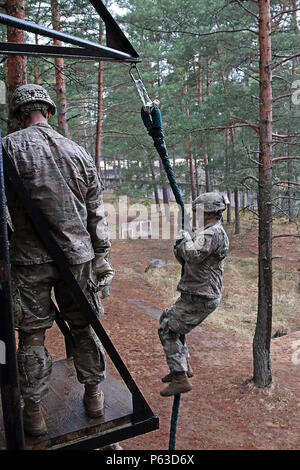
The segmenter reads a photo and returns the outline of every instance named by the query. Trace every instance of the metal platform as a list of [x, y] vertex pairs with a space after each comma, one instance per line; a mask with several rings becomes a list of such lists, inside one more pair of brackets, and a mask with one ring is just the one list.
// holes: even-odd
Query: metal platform
[[[84, 386], [78, 382], [71, 357], [54, 363], [51, 379], [49, 392], [43, 403], [43, 407], [48, 431], [47, 435], [35, 438], [25, 435], [25, 450], [48, 450], [96, 448], [118, 441], [132, 437], [158, 428], [158, 418], [154, 417], [138, 423], [132, 424], [132, 398], [130, 392], [117, 380], [108, 374], [106, 380], [101, 384], [105, 397], [105, 408], [103, 417], [92, 419], [86, 415], [83, 403]], [[5, 449], [5, 442], [3, 424], [1, 419], [0, 424], [0, 448]]]

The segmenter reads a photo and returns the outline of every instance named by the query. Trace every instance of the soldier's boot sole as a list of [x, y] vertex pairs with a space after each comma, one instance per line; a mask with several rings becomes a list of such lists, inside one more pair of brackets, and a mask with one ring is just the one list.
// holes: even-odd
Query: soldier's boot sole
[[25, 403], [23, 413], [23, 420], [24, 430], [26, 434], [36, 437], [47, 434], [47, 429], [46, 424], [44, 418], [42, 414], [42, 408], [40, 402], [33, 402], [29, 400], [25, 400]]
[[160, 391], [160, 395], [164, 397], [172, 396], [174, 395], [188, 392], [192, 390], [192, 386], [188, 379], [188, 378], [185, 372], [180, 372], [178, 373], [173, 373], [172, 381], [164, 388]]
[[[99, 387], [97, 386], [91, 386], [87, 387], [86, 385], [86, 387], [83, 400], [84, 401], [85, 409], [87, 415], [92, 418], [97, 418], [103, 416], [104, 412], [104, 394], [102, 390], [97, 388]], [[96, 388], [91, 388], [93, 387], [98, 387]]]

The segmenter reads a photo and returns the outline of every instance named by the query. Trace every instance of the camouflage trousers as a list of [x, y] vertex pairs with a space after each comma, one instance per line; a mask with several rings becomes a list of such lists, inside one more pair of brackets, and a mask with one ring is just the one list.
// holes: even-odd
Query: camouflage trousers
[[[44, 332], [54, 324], [55, 312], [51, 300], [51, 296], [55, 295], [55, 300], [60, 311], [60, 316], [67, 322], [74, 340], [72, 351], [73, 358], [78, 380], [84, 384], [96, 384], [105, 379], [106, 360], [104, 352], [100, 341], [74, 301], [66, 284], [61, 278], [57, 269], [53, 263], [46, 263], [37, 265], [12, 265], [11, 273], [12, 281], [12, 294], [15, 326], [19, 334], [19, 341], [17, 355], [21, 392], [23, 398], [38, 401], [47, 393], [49, 384], [52, 365], [52, 359], [44, 344]], [[100, 298], [95, 291], [95, 276], [92, 270], [92, 261], [69, 267], [94, 310], [99, 319], [104, 313]]]
[[210, 299], [200, 296], [182, 293], [181, 295], [172, 306], [164, 310], [160, 318], [160, 323], [158, 331], [159, 337], [165, 353], [168, 366], [171, 372], [178, 372], [187, 371], [187, 359], [189, 356], [188, 346], [180, 340], [180, 335], [185, 335], [198, 325], [211, 313], [217, 308], [220, 302], [220, 298], [214, 299]]

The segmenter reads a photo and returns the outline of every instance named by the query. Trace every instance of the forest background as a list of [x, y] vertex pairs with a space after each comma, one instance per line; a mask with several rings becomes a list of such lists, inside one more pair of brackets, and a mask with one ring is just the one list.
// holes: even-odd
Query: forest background
[[[240, 233], [240, 209], [249, 211], [259, 223], [259, 285], [258, 312], [260, 336], [259, 355], [264, 363], [262, 386], [270, 383], [269, 350], [272, 308], [272, 217], [285, 216], [293, 229], [275, 237], [292, 237], [299, 244], [300, 134], [298, 128], [300, 104], [299, 47], [299, 0], [268, 1], [210, 0], [160, 0], [120, 0], [113, 2], [105, 2], [140, 56], [139, 70], [151, 98], [159, 99], [169, 156], [186, 203], [202, 192], [214, 190], [226, 192], [231, 203], [226, 215], [228, 225], [233, 219], [230, 207], [234, 207], [234, 234]], [[140, 113], [141, 103], [129, 74], [130, 64], [72, 59], [4, 56], [0, 65], [0, 79], [6, 83], [8, 99], [17, 85], [23, 83], [36, 83], [45, 87], [56, 101], [58, 112], [49, 122], [55, 129], [84, 146], [94, 158], [107, 190], [117, 196], [125, 195], [134, 198], [154, 198], [158, 211], [163, 203], [166, 214], [171, 195], [161, 163], [141, 120]], [[105, 27], [90, 2], [74, 0], [68, 3], [57, 1], [8, 0], [0, 5], [3, 12], [105, 45]], [[2, 39], [9, 42], [30, 42], [34, 44], [62, 45], [58, 42], [1, 25]], [[1, 107], [2, 133], [13, 132], [15, 124], [8, 115], [8, 107]], [[266, 354], [260, 354], [261, 346], [267, 349]]]
[[[239, 205], [255, 210], [256, 204], [259, 140], [259, 40], [256, 2], [223, 1], [139, 0], [130, 1], [121, 0], [105, 3], [140, 55], [141, 62], [138, 66], [145, 86], [151, 98], [160, 100], [164, 131], [169, 154], [175, 173], [187, 202], [205, 190], [227, 191], [229, 198], [236, 210], [236, 232], [239, 232]], [[85, 147], [97, 161], [107, 188], [117, 193], [135, 197], [155, 196], [157, 205], [161, 196], [166, 205], [170, 196], [159, 160], [140, 118], [140, 103], [135, 86], [129, 75], [129, 64], [119, 63], [29, 57], [23, 59], [22, 67], [28, 83], [38, 83], [45, 87], [58, 104], [58, 114], [50, 120], [52, 126]], [[299, 154], [299, 135], [297, 131], [300, 105], [299, 92], [299, 16], [299, 1], [272, 1], [273, 28], [272, 33], [272, 50], [275, 68], [273, 72], [273, 158]], [[9, 0], [6, 4], [1, 4], [2, 12], [25, 15], [26, 20], [105, 44], [105, 27], [90, 2], [74, 0], [70, 2]], [[300, 211], [297, 202], [300, 162], [294, 158], [280, 161], [273, 167], [274, 191], [278, 199], [273, 206], [275, 212], [284, 212], [291, 222]], [[16, 76], [21, 78], [13, 57], [1, 61], [0, 78], [8, 84], [8, 92], [15, 87]], [[22, 32], [24, 40], [37, 44], [53, 44], [53, 40]], [[3, 133], [7, 133], [7, 109], [2, 107], [1, 114]], [[6, 26], [2, 25], [2, 38], [9, 40]], [[227, 214], [227, 222], [231, 223], [231, 210]]]

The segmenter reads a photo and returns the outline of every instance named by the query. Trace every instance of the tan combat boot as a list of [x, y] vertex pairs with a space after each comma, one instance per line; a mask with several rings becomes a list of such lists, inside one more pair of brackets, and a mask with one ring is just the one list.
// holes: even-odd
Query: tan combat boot
[[86, 384], [85, 387], [84, 399], [84, 403], [87, 415], [92, 418], [96, 418], [102, 416], [104, 412], [104, 394], [102, 390], [96, 385]]
[[171, 371], [170, 373], [166, 375], [163, 377], [162, 377], [161, 381], [164, 383], [168, 383], [172, 381], [173, 374]]
[[[163, 383], [168, 383], [172, 381], [172, 377], [173, 373], [171, 371], [170, 373], [166, 375], [161, 379]], [[186, 374], [187, 372], [187, 377], [190, 378], [194, 376], [194, 373], [191, 367], [188, 358], [187, 360], [187, 364], [188, 368]]]
[[186, 372], [173, 372], [172, 375], [172, 379], [170, 383], [163, 389], [160, 391], [160, 395], [165, 397], [174, 395], [187, 392], [191, 390], [192, 386], [188, 379]]
[[38, 436], [46, 434], [47, 430], [46, 425], [42, 412], [41, 402], [35, 402], [31, 400], [24, 400], [23, 421], [24, 427], [24, 431], [28, 434], [32, 436]]

